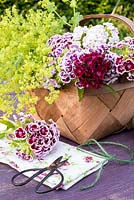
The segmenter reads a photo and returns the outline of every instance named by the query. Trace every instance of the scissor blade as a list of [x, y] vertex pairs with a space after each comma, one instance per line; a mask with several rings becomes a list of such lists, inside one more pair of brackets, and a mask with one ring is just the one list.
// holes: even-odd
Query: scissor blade
[[49, 167], [49, 168], [53, 168], [56, 167], [56, 169], [58, 165], [63, 157], [64, 156], [61, 156], [57, 158]]
[[57, 164], [58, 163], [62, 160], [63, 156], [61, 156], [57, 158], [53, 163], [53, 164]]
[[66, 159], [62, 161], [61, 161], [63, 157], [64, 156], [61, 156], [55, 160], [50, 166], [51, 170], [53, 168], [57, 168], [63, 165], [64, 165], [64, 163], [69, 159]]

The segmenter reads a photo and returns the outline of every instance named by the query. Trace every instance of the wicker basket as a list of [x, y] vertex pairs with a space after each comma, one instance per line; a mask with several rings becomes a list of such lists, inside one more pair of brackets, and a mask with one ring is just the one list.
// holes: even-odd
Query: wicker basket
[[[55, 102], [54, 104], [50, 105], [44, 101], [44, 98], [47, 94], [47, 90], [43, 89], [37, 89], [33, 91], [33, 95], [38, 95], [39, 99], [36, 105], [37, 114], [36, 117], [47, 120], [51, 118], [56, 122], [60, 130], [62, 135], [78, 143], [82, 143], [89, 139], [89, 138], [93, 138], [98, 139], [110, 134], [123, 128], [123, 127], [127, 127], [128, 122], [131, 120], [134, 115], [134, 82], [126, 82], [128, 83], [113, 84], [113, 88], [118, 92], [113, 94], [104, 89], [92, 90], [87, 90], [83, 99], [80, 103], [78, 100], [77, 89], [73, 86], [66, 87], [61, 91], [60, 96]], [[120, 20], [124, 22], [129, 28], [134, 33], [134, 23], [130, 20], [122, 16], [105, 14], [101, 14], [99, 15], [91, 15], [85, 16], [83, 20], [79, 24], [82, 25], [90, 19], [97, 18], [115, 18]]]

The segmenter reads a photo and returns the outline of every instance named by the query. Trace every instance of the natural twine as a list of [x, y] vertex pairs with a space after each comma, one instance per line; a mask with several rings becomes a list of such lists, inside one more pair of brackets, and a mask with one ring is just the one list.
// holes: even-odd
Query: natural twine
[[[107, 161], [114, 161], [120, 163], [118, 164], [129, 163], [134, 163], [134, 153], [132, 149], [128, 146], [120, 143], [114, 142], [99, 142], [94, 139], [91, 139], [89, 140], [85, 143], [78, 146], [77, 149], [81, 151], [85, 151], [80, 147], [86, 146], [89, 147], [90, 151], [91, 149], [93, 153], [96, 153], [101, 156], [105, 158], [105, 159], [102, 163], [100, 169], [97, 171], [95, 180], [90, 184], [85, 186], [83, 186], [79, 189], [81, 190], [85, 190], [95, 186], [98, 181], [99, 181], [106, 162]], [[122, 148], [129, 153], [129, 159], [121, 159], [116, 156], [117, 155], [110, 154], [106, 151], [102, 145], [112, 145], [117, 146]], [[91, 145], [97, 145], [99, 148], [99, 150], [98, 150]]]

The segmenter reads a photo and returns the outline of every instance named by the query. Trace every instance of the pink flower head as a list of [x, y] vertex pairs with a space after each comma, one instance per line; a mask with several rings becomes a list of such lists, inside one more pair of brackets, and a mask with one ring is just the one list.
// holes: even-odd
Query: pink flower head
[[30, 121], [25, 121], [25, 117], [24, 115], [24, 120], [25, 124], [23, 124], [23, 127], [25, 128], [20, 127], [16, 129], [14, 133], [15, 137], [12, 138], [14, 141], [17, 137], [18, 141], [20, 139], [22, 140], [23, 138], [23, 145], [18, 145], [16, 155], [21, 158], [26, 160], [30, 160], [34, 157], [36, 157], [39, 159], [41, 159], [46, 155], [52, 150], [59, 140], [60, 135], [60, 131], [58, 129], [56, 124], [53, 120], [49, 120], [49, 123], [43, 120], [37, 120], [33, 118], [33, 121], [31, 117], [30, 116]]
[[40, 132], [43, 136], [47, 136], [49, 132], [49, 129], [47, 125], [44, 125], [44, 126], [40, 128]]
[[122, 75], [123, 74], [126, 72], [125, 68], [123, 64], [119, 65], [118, 65], [116, 69], [118, 74]]
[[129, 72], [134, 71], [134, 61], [132, 59], [128, 59], [124, 60], [126, 59], [122, 57], [124, 56], [119, 56], [121, 57], [117, 57], [116, 62], [117, 68], [116, 69], [118, 74], [122, 75], [123, 74], [127, 72]]
[[39, 123], [35, 123], [31, 122], [32, 123], [28, 123], [26, 127], [26, 129], [27, 133], [31, 134], [31, 133], [39, 131], [40, 127], [38, 124]]
[[100, 87], [103, 83], [104, 78], [106, 74], [109, 70], [111, 66], [109, 61], [105, 60], [105, 54], [104, 54], [97, 52], [91, 52], [87, 54], [81, 54], [79, 58], [75, 60], [74, 65], [74, 72], [75, 76], [80, 80], [78, 82], [81, 87], [88, 88], [92, 87], [92, 88], [96, 89]]
[[27, 132], [24, 130], [26, 129], [24, 129], [20, 127], [21, 128], [17, 128], [14, 133], [16, 138], [21, 139], [27, 138], [26, 137]]
[[32, 156], [20, 151], [21, 150], [17, 150], [16, 155], [20, 158], [24, 160], [32, 161], [33, 159], [33, 157]]
[[34, 143], [37, 141], [37, 137], [36, 134], [34, 134], [30, 135], [30, 136], [27, 140], [28, 144], [32, 145]]
[[134, 53], [130, 53], [129, 56], [129, 57], [134, 59]]
[[134, 61], [130, 59], [126, 59], [128, 60], [124, 61], [124, 65], [126, 72], [130, 72], [130, 71], [134, 70]]
[[123, 64], [123, 56], [121, 55], [122, 56], [118, 56], [116, 60], [116, 65], [120, 65]]
[[45, 155], [49, 153], [53, 148], [56, 144], [59, 139], [60, 133], [57, 127], [56, 123], [51, 120], [49, 124], [48, 125], [45, 121], [35, 120], [34, 123], [27, 124], [26, 129], [28, 132], [29, 134], [30, 132], [29, 136], [26, 141], [27, 141], [27, 144], [30, 145], [30, 148], [33, 152], [36, 157], [40, 158]]
[[49, 53], [50, 56], [57, 57], [61, 56], [62, 53], [64, 49], [69, 49], [69, 48], [72, 44], [72, 40], [73, 36], [72, 33], [66, 33], [62, 35], [56, 35], [51, 37], [48, 42], [48, 45], [52, 47], [52, 52]]

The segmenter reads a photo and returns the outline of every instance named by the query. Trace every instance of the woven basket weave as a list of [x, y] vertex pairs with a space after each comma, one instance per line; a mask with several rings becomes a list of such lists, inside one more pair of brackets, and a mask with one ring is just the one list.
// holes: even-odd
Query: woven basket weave
[[[113, 84], [113, 89], [119, 92], [115, 93], [108, 93], [108, 91], [104, 89], [92, 90], [87, 90], [82, 101], [80, 103], [78, 100], [77, 90], [75, 86], [70, 85], [69, 87], [66, 87], [61, 91], [60, 96], [55, 102], [54, 104], [50, 105], [44, 101], [44, 97], [47, 95], [48, 91], [44, 89], [37, 89], [33, 91], [32, 95], [38, 95], [39, 99], [36, 105], [37, 112], [36, 117], [47, 120], [51, 118], [56, 122], [60, 130], [62, 135], [78, 143], [83, 143], [89, 139], [89, 138], [93, 138], [98, 139], [110, 134], [123, 128], [123, 127], [127, 127], [128, 122], [131, 120], [134, 115], [134, 82], [126, 82], [128, 83]], [[91, 15], [85, 16], [83, 20], [79, 23], [82, 25], [90, 19], [97, 18], [113, 18], [118, 19], [124, 22], [134, 34], [134, 23], [130, 20], [122, 16], [105, 14], [101, 14], [99, 15]]]

